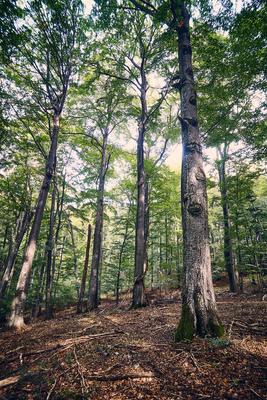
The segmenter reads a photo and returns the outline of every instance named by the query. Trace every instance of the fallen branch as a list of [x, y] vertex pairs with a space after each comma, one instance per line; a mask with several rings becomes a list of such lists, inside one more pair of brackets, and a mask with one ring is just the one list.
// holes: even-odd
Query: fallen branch
[[263, 397], [260, 396], [254, 389], [250, 388], [250, 391], [258, 398], [262, 400], [264, 400]]
[[90, 380], [103, 381], [112, 381], [125, 380], [134, 379], [151, 378], [155, 378], [155, 376], [153, 374], [149, 373], [145, 374], [134, 374], [114, 375], [94, 375], [86, 376], [86, 379]]
[[78, 359], [75, 347], [75, 345], [73, 350], [75, 361], [76, 361], [78, 374], [80, 375], [82, 390], [82, 394], [84, 394], [84, 390], [88, 389], [87, 388], [84, 377], [81, 364], [80, 363]]
[[19, 381], [21, 377], [19, 376], [15, 376], [11, 377], [4, 379], [0, 381], [0, 388], [2, 388], [18, 382]]

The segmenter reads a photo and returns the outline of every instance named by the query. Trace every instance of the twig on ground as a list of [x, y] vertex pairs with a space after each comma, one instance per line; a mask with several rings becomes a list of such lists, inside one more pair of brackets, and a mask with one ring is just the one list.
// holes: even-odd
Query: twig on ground
[[88, 389], [87, 388], [84, 377], [81, 364], [80, 363], [78, 359], [76, 351], [76, 348], [75, 345], [73, 351], [75, 360], [77, 365], [77, 370], [81, 380], [82, 390], [82, 394], [84, 394], [84, 391]]
[[250, 388], [250, 391], [259, 399], [263, 400], [263, 396], [262, 398], [254, 389]]
[[0, 381], [0, 388], [2, 388], [18, 382], [21, 377], [19, 376], [14, 376], [12, 377], [11, 377], [4, 379]]

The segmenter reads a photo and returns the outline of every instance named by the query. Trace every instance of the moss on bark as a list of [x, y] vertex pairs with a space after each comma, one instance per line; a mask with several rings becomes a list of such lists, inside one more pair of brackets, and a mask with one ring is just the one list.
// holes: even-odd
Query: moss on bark
[[225, 331], [223, 324], [219, 321], [216, 322], [212, 319], [210, 319], [208, 323], [208, 333], [213, 337], [221, 337], [224, 335]]
[[191, 341], [193, 338], [195, 334], [196, 330], [194, 317], [188, 305], [183, 305], [182, 310], [182, 314], [180, 322], [177, 329], [175, 333], [175, 342], [184, 341], [182, 340], [187, 340]]

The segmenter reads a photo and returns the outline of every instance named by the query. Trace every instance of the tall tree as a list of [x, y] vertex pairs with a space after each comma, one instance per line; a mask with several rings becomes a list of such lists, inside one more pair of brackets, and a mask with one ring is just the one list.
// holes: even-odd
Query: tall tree
[[27, 13], [31, 21], [30, 36], [25, 29], [26, 39], [19, 47], [22, 63], [27, 63], [30, 67], [30, 73], [38, 75], [38, 81], [35, 81], [43, 107], [45, 106], [51, 121], [50, 138], [50, 146], [47, 158], [42, 186], [39, 193], [32, 226], [20, 275], [18, 281], [15, 296], [12, 303], [9, 326], [21, 329], [24, 325], [24, 310], [31, 269], [36, 249], [42, 218], [51, 181], [55, 170], [60, 118], [62, 113], [67, 94], [70, 78], [74, 68], [74, 62], [77, 55], [77, 38], [79, 38], [79, 23], [81, 8], [81, 2], [77, 0], [59, 1], [53, 4], [49, 1], [31, 1]]

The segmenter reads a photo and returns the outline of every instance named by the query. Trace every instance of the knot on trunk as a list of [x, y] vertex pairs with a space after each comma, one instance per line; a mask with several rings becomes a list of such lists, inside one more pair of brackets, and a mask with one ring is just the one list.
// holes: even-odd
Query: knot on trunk
[[189, 98], [189, 103], [192, 105], [196, 105], [197, 103], [196, 95], [195, 94], [193, 95]]
[[190, 142], [192, 143], [188, 143], [185, 145], [185, 149], [186, 153], [190, 153], [197, 152], [201, 154], [202, 154], [202, 148], [200, 144], [195, 142]]
[[202, 212], [202, 206], [200, 202], [196, 201], [193, 201], [193, 200], [189, 203], [188, 207], [188, 211], [191, 215], [195, 216], [199, 216]]

